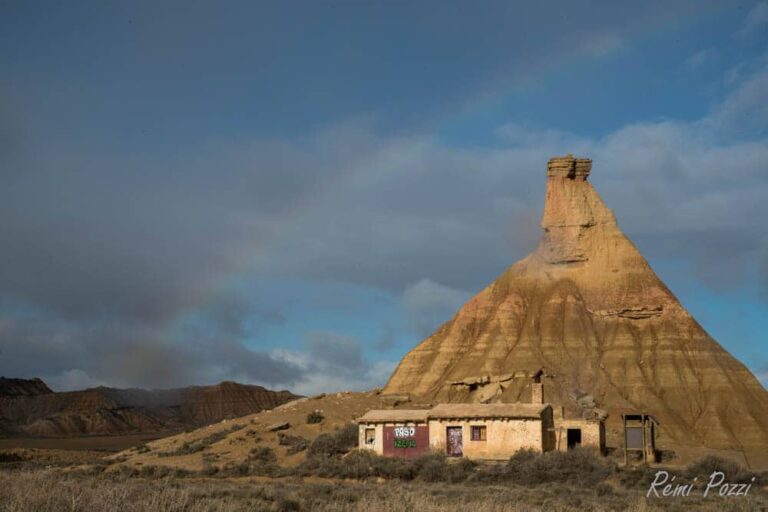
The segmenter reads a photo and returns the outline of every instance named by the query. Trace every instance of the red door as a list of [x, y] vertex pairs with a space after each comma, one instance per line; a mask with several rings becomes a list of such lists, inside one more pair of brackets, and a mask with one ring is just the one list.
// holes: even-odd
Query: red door
[[457, 457], [463, 456], [463, 446], [462, 427], [447, 427], [446, 433], [447, 443], [447, 452], [448, 456]]

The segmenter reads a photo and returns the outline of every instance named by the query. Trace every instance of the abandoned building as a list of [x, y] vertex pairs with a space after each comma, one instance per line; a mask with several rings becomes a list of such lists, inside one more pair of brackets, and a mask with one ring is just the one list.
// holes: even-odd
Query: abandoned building
[[534, 382], [532, 389], [532, 403], [459, 404], [455, 403], [440, 404], [430, 409], [405, 409], [371, 410], [358, 419], [359, 431], [359, 446], [384, 456], [413, 457], [432, 451], [439, 451], [451, 456], [478, 459], [507, 459], [520, 449], [530, 449], [541, 452], [572, 449], [581, 446], [594, 448], [603, 452], [605, 447], [605, 430], [603, 420], [565, 419], [562, 407], [553, 408], [550, 404], [544, 403], [541, 384]]
[[658, 422], [654, 416], [642, 413], [622, 414], [624, 433], [624, 461], [626, 466], [629, 462], [629, 458], [630, 454], [637, 454], [643, 462], [659, 462], [659, 453], [656, 447], [656, 433], [658, 426]]
[[413, 457], [423, 454], [429, 450], [429, 431], [427, 421], [428, 410], [371, 410], [358, 420], [359, 428], [359, 447], [363, 449], [369, 449], [380, 455], [388, 456]]
[[415, 457], [431, 450], [442, 451], [451, 456], [485, 459], [506, 459], [520, 449], [528, 448], [539, 451], [546, 451], [554, 448], [552, 410], [549, 404], [519, 404], [442, 404], [428, 410], [372, 410], [359, 419], [360, 447], [373, 450], [378, 454], [388, 456]]

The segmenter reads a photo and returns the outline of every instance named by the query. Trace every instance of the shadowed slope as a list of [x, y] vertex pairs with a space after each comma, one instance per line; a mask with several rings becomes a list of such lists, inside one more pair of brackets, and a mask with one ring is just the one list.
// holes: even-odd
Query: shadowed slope
[[0, 435], [44, 437], [62, 437], [93, 434], [106, 435], [174, 430], [200, 426], [273, 408], [298, 397], [287, 391], [273, 391], [259, 386], [225, 382], [216, 385], [160, 390], [120, 389], [101, 387], [77, 391], [53, 393], [41, 380], [3, 379], [0, 383], [0, 402]]

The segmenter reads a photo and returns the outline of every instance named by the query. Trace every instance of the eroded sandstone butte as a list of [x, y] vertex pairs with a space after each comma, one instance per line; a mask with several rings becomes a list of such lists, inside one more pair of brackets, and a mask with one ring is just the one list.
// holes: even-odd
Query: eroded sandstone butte
[[515, 264], [464, 305], [455, 316], [406, 355], [389, 380], [383, 393], [416, 395], [436, 401], [530, 401], [530, 378], [542, 368], [546, 401], [565, 406], [568, 414], [584, 414], [578, 399], [588, 393], [608, 414], [608, 430], [617, 436], [622, 412], [641, 411], [655, 415], [661, 423], [663, 438], [671, 444], [738, 450], [752, 457], [768, 455], [768, 393], [747, 368], [710, 337], [657, 276], [631, 241], [621, 232], [613, 214], [588, 181], [592, 161], [569, 156], [551, 159], [548, 166], [546, 201], [541, 225], [543, 232], [537, 250]]

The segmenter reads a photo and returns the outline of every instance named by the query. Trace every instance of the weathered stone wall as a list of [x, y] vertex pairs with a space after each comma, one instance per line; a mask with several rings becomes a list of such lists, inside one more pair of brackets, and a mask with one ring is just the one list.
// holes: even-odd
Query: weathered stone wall
[[[359, 436], [358, 447], [361, 449], [373, 450], [376, 454], [381, 455], [383, 454], [383, 424], [359, 424]], [[370, 428], [375, 429], [375, 441], [372, 446], [365, 443], [365, 431]]]
[[[384, 455], [384, 427], [404, 427], [406, 426], [423, 427], [425, 423], [410, 422], [397, 422], [375, 423], [363, 423], [359, 424], [358, 438], [358, 447], [361, 449], [373, 450], [377, 455]], [[365, 431], [370, 428], [375, 429], [375, 441], [372, 446], [365, 443]]]
[[581, 446], [584, 447], [597, 449], [604, 453], [605, 447], [605, 428], [603, 422], [591, 421], [580, 419], [563, 419], [555, 422], [556, 445], [556, 449], [560, 451], [567, 451], [567, 429], [581, 429]]
[[[528, 448], [541, 452], [544, 448], [543, 433], [544, 429], [542, 419], [494, 419], [456, 420], [434, 419], [429, 421], [430, 443], [432, 449], [443, 453], [447, 451], [446, 436], [447, 427], [462, 426], [463, 448], [463, 453], [465, 457], [476, 459], [503, 460], [508, 458], [518, 450]], [[486, 426], [486, 441], [471, 441], [471, 426]]]

